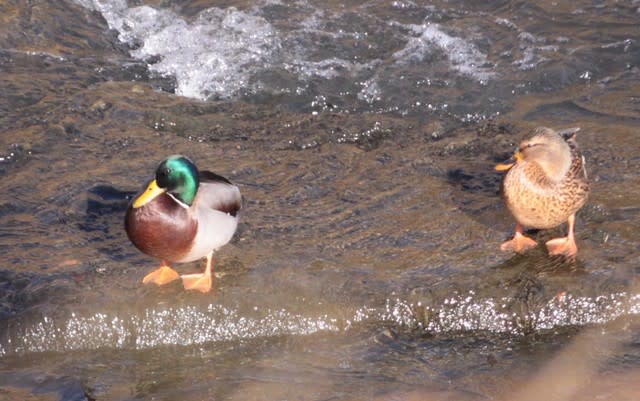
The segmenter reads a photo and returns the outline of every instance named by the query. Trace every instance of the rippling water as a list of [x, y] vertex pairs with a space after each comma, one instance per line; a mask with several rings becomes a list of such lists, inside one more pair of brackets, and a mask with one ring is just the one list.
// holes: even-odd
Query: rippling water
[[[0, 7], [0, 177], [4, 190], [0, 197], [0, 398], [10, 400], [223, 399], [538, 400], [635, 400], [639, 367], [637, 318], [640, 301], [635, 277], [640, 260], [640, 190], [637, 128], [640, 121], [640, 5], [636, 2], [445, 2], [377, 1], [348, 3], [70, 0], [61, 2], [10, 2]], [[179, 285], [143, 287], [140, 279], [158, 263], [135, 250], [122, 230], [126, 205], [163, 157], [180, 152], [238, 183], [246, 200], [237, 236], [217, 254], [215, 291], [207, 295], [187, 293]], [[594, 192], [577, 219], [579, 258], [574, 264], [548, 257], [541, 247], [521, 257], [499, 252], [499, 245], [514, 229], [498, 195], [500, 177], [492, 166], [507, 157], [526, 130], [538, 125], [581, 128], [578, 139], [585, 154]], [[561, 228], [535, 234], [540, 243], [561, 232]], [[182, 272], [200, 270], [203, 261], [177, 267]]]

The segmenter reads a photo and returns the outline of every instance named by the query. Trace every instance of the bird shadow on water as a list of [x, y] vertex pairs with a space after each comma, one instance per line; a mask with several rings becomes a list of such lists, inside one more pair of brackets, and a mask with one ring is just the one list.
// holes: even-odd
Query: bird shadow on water
[[[95, 184], [86, 191], [86, 204], [80, 204], [84, 209], [81, 213], [79, 210], [80, 217], [77, 221], [77, 226], [81, 233], [92, 245], [98, 253], [107, 257], [109, 261], [123, 262], [135, 255], [134, 250], [128, 247], [124, 230], [124, 218], [126, 210], [136, 192], [128, 190], [123, 190], [108, 184]], [[104, 272], [104, 268], [99, 270]]]
[[446, 170], [446, 181], [453, 189], [451, 200], [460, 211], [470, 218], [485, 226], [492, 227], [498, 222], [504, 221], [506, 225], [509, 215], [505, 208], [500, 195], [501, 191], [501, 181], [502, 177], [491, 169], [487, 163], [482, 163], [482, 165], [471, 168], [458, 168]]
[[96, 231], [105, 231], [108, 227], [108, 223], [112, 223], [110, 216], [117, 213], [123, 222], [124, 220], [124, 214], [132, 198], [136, 192], [132, 191], [121, 190], [110, 185], [104, 184], [97, 184], [87, 190], [87, 194], [86, 213], [84, 221], [79, 224], [80, 229], [87, 232]]

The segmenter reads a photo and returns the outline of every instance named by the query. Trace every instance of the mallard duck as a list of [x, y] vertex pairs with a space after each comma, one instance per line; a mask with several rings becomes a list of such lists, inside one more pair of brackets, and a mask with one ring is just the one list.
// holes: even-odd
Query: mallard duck
[[589, 186], [584, 159], [579, 150], [575, 139], [577, 128], [557, 132], [549, 128], [539, 127], [521, 142], [514, 156], [516, 161], [497, 165], [495, 170], [508, 171], [503, 180], [503, 196], [506, 204], [516, 221], [516, 225], [514, 238], [501, 244], [502, 251], [512, 250], [521, 253], [536, 245], [535, 241], [523, 234], [523, 227], [546, 229], [558, 226], [564, 222], [568, 222], [567, 236], [550, 240], [545, 243], [550, 255], [562, 255], [573, 260], [578, 252], [574, 236], [575, 213], [586, 203], [589, 191]]
[[[155, 178], [150, 181], [143, 192], [132, 201], [127, 210], [125, 218], [125, 230], [132, 243], [144, 253], [162, 260], [162, 265], [144, 277], [143, 283], [155, 283], [161, 286], [181, 277], [185, 289], [208, 292], [212, 286], [213, 252], [230, 241], [236, 230], [238, 222], [238, 213], [241, 207], [241, 195], [238, 188], [225, 178], [209, 171], [199, 171], [191, 160], [184, 156], [174, 154], [160, 163], [155, 173]], [[180, 275], [169, 266], [170, 262], [184, 263], [193, 261], [207, 257], [205, 272], [200, 274]]]

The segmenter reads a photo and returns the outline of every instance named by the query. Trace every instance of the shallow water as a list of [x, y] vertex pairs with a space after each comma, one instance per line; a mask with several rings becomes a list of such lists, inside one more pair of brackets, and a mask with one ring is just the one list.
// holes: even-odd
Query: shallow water
[[[637, 316], [640, 305], [636, 274], [640, 259], [638, 123], [640, 119], [640, 4], [633, 2], [520, 3], [437, 2], [427, 5], [410, 2], [290, 3], [80, 1], [55, 4], [10, 2], [3, 6], [0, 28], [0, 179], [5, 189], [0, 198], [0, 398], [10, 400], [249, 399], [614, 400], [635, 399], [639, 366]], [[187, 293], [177, 284], [162, 288], [142, 286], [140, 279], [158, 263], [134, 249], [122, 229], [125, 207], [162, 158], [180, 152], [237, 183], [246, 199], [237, 235], [216, 256], [216, 289], [209, 295]], [[499, 252], [499, 243], [510, 236], [513, 224], [498, 195], [500, 177], [492, 166], [507, 157], [525, 131], [538, 125], [581, 128], [578, 136], [592, 181], [592, 196], [577, 218], [579, 257], [575, 264], [547, 256], [541, 247], [521, 257]], [[540, 243], [562, 232], [560, 228], [535, 234]], [[200, 270], [203, 261], [177, 267], [182, 272]]]

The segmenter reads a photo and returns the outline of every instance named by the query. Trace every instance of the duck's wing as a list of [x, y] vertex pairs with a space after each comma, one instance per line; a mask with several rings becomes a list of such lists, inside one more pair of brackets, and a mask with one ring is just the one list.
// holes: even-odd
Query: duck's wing
[[200, 185], [198, 191], [198, 203], [200, 207], [206, 207], [226, 213], [232, 216], [236, 216], [241, 207], [242, 199], [239, 189], [226, 178], [209, 171], [200, 171], [199, 175]]
[[565, 138], [570, 148], [572, 162], [567, 177], [576, 182], [580, 188], [582, 192], [587, 193], [589, 192], [589, 182], [586, 167], [586, 162], [584, 157], [582, 154], [576, 141], [576, 134], [577, 130], [573, 130], [569, 136]]

